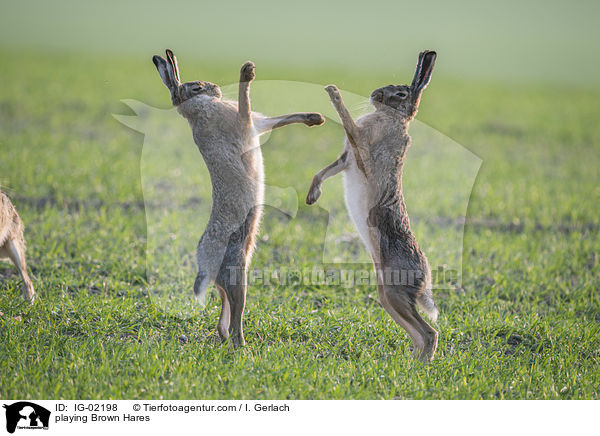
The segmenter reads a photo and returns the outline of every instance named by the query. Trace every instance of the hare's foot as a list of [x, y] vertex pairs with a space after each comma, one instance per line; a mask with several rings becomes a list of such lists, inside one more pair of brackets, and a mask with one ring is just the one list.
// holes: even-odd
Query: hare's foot
[[319, 113], [307, 113], [306, 116], [305, 125], [311, 127], [309, 126], [321, 125], [325, 122], [325, 118]]
[[307, 205], [311, 205], [315, 204], [320, 197], [322, 193], [321, 189], [320, 184], [312, 182], [311, 187], [310, 187], [306, 197], [305, 201]]
[[247, 126], [251, 124], [251, 119], [250, 88], [250, 84], [255, 77], [255, 66], [253, 62], [249, 61], [242, 66], [240, 71], [240, 75], [238, 95], [238, 110], [242, 123]]
[[340, 94], [339, 90], [336, 85], [329, 85], [325, 87], [325, 89], [329, 95], [331, 100], [336, 102], [340, 100]]
[[255, 66], [253, 62], [249, 61], [242, 66], [240, 73], [240, 82], [251, 82], [255, 77]]
[[340, 157], [319, 172], [314, 176], [305, 201], [307, 205], [312, 205], [318, 200], [322, 193], [321, 188], [322, 183], [327, 179], [346, 169], [348, 162], [348, 152], [344, 151]]
[[294, 123], [302, 123], [308, 126], [320, 125], [324, 123], [325, 121], [324, 117], [318, 113], [294, 113], [273, 117], [254, 117], [254, 127], [259, 134]]
[[229, 337], [229, 333], [230, 319], [231, 310], [229, 300], [226, 291], [220, 286], [218, 285], [216, 286], [220, 296], [222, 305], [221, 310], [219, 321], [217, 326], [217, 330], [222, 341], [226, 341]]
[[381, 297], [383, 307], [400, 326], [407, 331], [413, 342], [413, 357], [425, 362], [431, 361], [434, 357], [437, 346], [438, 338], [438, 334], [419, 314], [410, 296], [413, 289], [401, 285], [396, 287], [384, 287]]

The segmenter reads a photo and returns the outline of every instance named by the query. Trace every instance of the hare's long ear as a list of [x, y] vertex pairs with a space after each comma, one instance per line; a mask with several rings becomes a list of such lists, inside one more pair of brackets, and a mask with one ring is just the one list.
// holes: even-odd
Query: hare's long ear
[[155, 55], [152, 59], [156, 67], [163, 82], [168, 89], [172, 92], [177, 88], [177, 83], [174, 75], [173, 70], [169, 63], [163, 58], [161, 56]]
[[411, 88], [419, 93], [423, 91], [426, 88], [430, 81], [437, 54], [435, 51], [424, 51], [419, 54], [419, 57], [414, 77], [411, 86]]
[[181, 83], [180, 76], [178, 67], [177, 60], [173, 52], [169, 49], [167, 49], [166, 52], [167, 58], [172, 69], [173, 75], [175, 81], [179, 86]]

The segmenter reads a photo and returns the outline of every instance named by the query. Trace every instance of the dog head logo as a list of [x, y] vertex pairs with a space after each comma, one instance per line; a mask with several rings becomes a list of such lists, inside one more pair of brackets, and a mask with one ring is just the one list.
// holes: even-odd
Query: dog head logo
[[2, 405], [6, 410], [6, 428], [9, 433], [14, 433], [17, 428], [22, 429], [48, 429], [50, 416], [51, 412], [45, 408], [34, 403], [22, 401], [24, 402], [17, 402], [10, 405]]

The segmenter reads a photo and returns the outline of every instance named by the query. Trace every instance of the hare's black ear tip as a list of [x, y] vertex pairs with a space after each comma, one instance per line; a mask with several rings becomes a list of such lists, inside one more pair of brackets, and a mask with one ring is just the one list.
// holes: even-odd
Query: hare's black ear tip
[[156, 67], [157, 66], [158, 66], [160, 62], [160, 56], [156, 55], [155, 54], [152, 58], [152, 60]]
[[173, 57], [174, 55], [173, 56], [173, 51], [170, 49], [166, 49], [165, 51], [167, 56], [169, 57]]

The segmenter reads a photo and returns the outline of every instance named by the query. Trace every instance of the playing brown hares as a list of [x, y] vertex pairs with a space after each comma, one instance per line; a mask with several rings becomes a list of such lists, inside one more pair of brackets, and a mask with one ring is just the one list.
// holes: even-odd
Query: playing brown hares
[[10, 259], [17, 268], [23, 280], [22, 289], [22, 293], [24, 298], [33, 303], [35, 296], [34, 288], [28, 274], [25, 255], [25, 242], [23, 232], [23, 223], [15, 208], [7, 196], [0, 190], [0, 259]]
[[264, 192], [264, 178], [263, 161], [259, 140], [260, 135], [273, 129], [294, 123], [302, 123], [308, 126], [320, 125], [325, 121], [322, 115], [317, 113], [298, 113], [269, 117], [251, 111], [249, 91], [251, 82], [255, 77], [255, 65], [251, 62], [245, 62], [240, 71], [238, 102], [223, 100], [219, 87], [213, 83], [201, 81], [181, 83], [177, 61], [171, 50], [166, 50], [167, 60], [155, 54], [153, 61], [165, 86], [170, 90], [172, 103], [188, 122], [192, 130], [194, 139], [204, 159], [210, 174], [213, 200], [209, 221], [197, 247], [198, 272], [194, 284], [194, 292], [199, 299], [203, 297], [210, 283], [214, 282], [221, 298], [221, 313], [217, 328], [221, 338], [225, 340], [230, 337], [234, 345], [244, 345], [242, 318], [246, 300], [246, 277], [262, 212]]
[[430, 268], [426, 256], [419, 247], [410, 226], [402, 188], [402, 171], [405, 155], [411, 139], [408, 133], [408, 126], [417, 113], [422, 93], [430, 81], [436, 57], [435, 51], [423, 51], [419, 56], [416, 71], [411, 85], [388, 85], [371, 92], [370, 101], [376, 110], [354, 121], [351, 117], [336, 86], [331, 84], [325, 88], [340, 118], [346, 134], [345, 147], [339, 158], [315, 175], [306, 198], [306, 204], [314, 204], [321, 194], [321, 185], [325, 179], [343, 171], [347, 209], [372, 258], [377, 275], [379, 299], [382, 305], [395, 321], [408, 332], [414, 344], [414, 356], [424, 361], [432, 360], [437, 347], [438, 333], [421, 317], [416, 308], [417, 303], [431, 318], [436, 319], [438, 311], [433, 299]]

